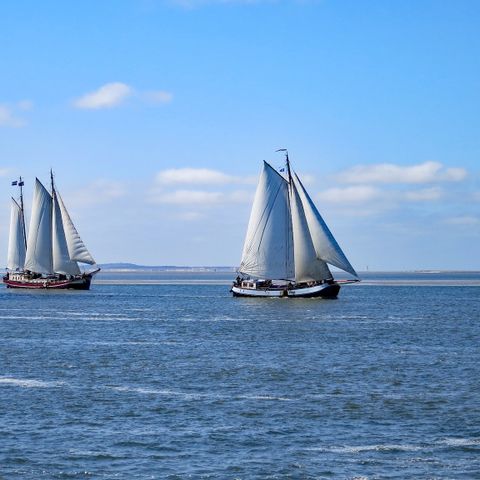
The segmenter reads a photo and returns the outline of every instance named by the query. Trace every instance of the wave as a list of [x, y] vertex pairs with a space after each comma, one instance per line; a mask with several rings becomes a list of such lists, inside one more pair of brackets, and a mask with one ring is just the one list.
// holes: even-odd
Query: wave
[[424, 447], [419, 445], [403, 444], [377, 444], [373, 445], [363, 445], [351, 446], [345, 445], [341, 446], [317, 447], [308, 448], [307, 450], [343, 454], [354, 454], [366, 452], [398, 452], [403, 451], [407, 452], [414, 451], [418, 451], [424, 449]]
[[11, 377], [0, 377], [0, 385], [5, 385], [16, 386], [26, 388], [49, 388], [62, 386], [64, 382], [56, 382], [46, 381], [31, 379], [22, 379]]
[[153, 394], [157, 395], [181, 397], [187, 400], [196, 400], [203, 399], [228, 401], [229, 400], [279, 401], [292, 401], [292, 398], [267, 394], [250, 394], [228, 395], [212, 393], [192, 392], [185, 392], [167, 389], [156, 389], [140, 387], [118, 386], [110, 386], [109, 388], [121, 392], [130, 392], [142, 394]]

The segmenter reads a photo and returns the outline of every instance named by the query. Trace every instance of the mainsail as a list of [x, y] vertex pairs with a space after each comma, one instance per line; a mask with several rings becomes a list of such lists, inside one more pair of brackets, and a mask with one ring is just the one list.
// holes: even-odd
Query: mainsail
[[268, 164], [265, 161], [256, 192], [246, 236], [241, 263], [239, 271], [244, 274], [258, 278], [281, 279], [294, 279], [293, 239], [292, 232], [292, 226], [289, 203], [289, 183]]
[[10, 231], [8, 248], [7, 269], [14, 271], [17, 270], [21, 270], [24, 268], [26, 251], [24, 226], [22, 209], [12, 197]]
[[31, 218], [27, 243], [27, 248], [25, 265], [25, 269], [37, 273], [44, 273], [48, 274], [53, 272], [52, 245], [52, 197], [38, 179], [36, 179], [34, 193]]

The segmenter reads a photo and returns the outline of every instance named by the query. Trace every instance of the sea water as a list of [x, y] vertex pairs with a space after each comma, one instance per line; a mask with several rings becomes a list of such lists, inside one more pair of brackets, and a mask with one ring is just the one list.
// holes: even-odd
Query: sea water
[[232, 274], [175, 274], [103, 274], [88, 292], [61, 292], [0, 290], [0, 479], [78, 478], [125, 479], [164, 478], [276, 479], [363, 478], [480, 478], [480, 274], [366, 275], [366, 283], [343, 287], [338, 300], [231, 298], [227, 283]]

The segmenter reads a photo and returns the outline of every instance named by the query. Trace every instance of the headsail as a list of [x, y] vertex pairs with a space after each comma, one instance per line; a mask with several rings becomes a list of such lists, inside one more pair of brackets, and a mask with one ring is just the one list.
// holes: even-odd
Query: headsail
[[300, 197], [308, 224], [315, 250], [318, 258], [351, 274], [358, 277], [356, 272], [348, 260], [330, 231], [297, 175], [293, 173], [293, 180]]
[[289, 203], [288, 182], [265, 161], [263, 169], [260, 177], [253, 204], [243, 251], [241, 264], [239, 268], [240, 272], [257, 278], [276, 279], [294, 279], [293, 241], [291, 217]]
[[23, 213], [21, 208], [16, 201], [12, 198], [11, 212], [10, 229], [8, 249], [7, 269], [12, 270], [23, 270], [25, 262], [26, 247], [25, 246], [25, 237], [23, 217]]
[[60, 209], [64, 231], [69, 254], [72, 261], [80, 262], [92, 265], [96, 263], [82, 240], [71, 219], [61, 197], [57, 190], [56, 195]]
[[33, 272], [50, 274], [53, 273], [52, 248], [52, 197], [38, 179], [36, 179], [32, 206], [32, 210], [27, 245], [25, 269]]
[[292, 220], [294, 248], [295, 278], [297, 283], [322, 280], [331, 279], [332, 275], [326, 263], [322, 260], [318, 258], [314, 246], [302, 203], [295, 184], [292, 181], [290, 192], [290, 200]]
[[58, 201], [58, 194], [54, 191], [53, 200], [53, 219], [52, 224], [53, 230], [52, 245], [53, 271], [56, 273], [71, 275], [77, 275], [81, 273], [78, 264], [70, 258], [63, 222], [61, 211]]

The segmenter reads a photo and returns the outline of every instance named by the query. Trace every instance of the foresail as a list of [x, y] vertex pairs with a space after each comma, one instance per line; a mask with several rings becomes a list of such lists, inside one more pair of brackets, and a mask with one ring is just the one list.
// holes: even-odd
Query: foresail
[[270, 279], [294, 279], [292, 228], [288, 194], [288, 182], [265, 161], [263, 169], [260, 177], [253, 204], [243, 251], [242, 259], [239, 271], [252, 277]]
[[53, 271], [56, 273], [71, 275], [76, 275], [80, 274], [80, 270], [76, 261], [71, 260], [66, 239], [62, 216], [57, 194], [53, 195], [53, 217], [52, 221], [53, 225], [52, 232], [53, 230], [52, 245]]
[[358, 277], [356, 272], [348, 260], [330, 231], [304, 187], [295, 172], [293, 176], [294, 183], [298, 191], [303, 207], [317, 256], [319, 258], [326, 262]]
[[38, 273], [53, 273], [52, 256], [52, 197], [38, 179], [36, 179], [32, 206], [30, 226], [28, 235], [25, 268], [27, 270]]
[[71, 219], [60, 196], [57, 191], [56, 194], [60, 209], [66, 241], [70, 258], [73, 261], [94, 265], [95, 261], [82, 240]]
[[293, 233], [294, 254], [295, 272], [295, 279], [297, 283], [322, 280], [331, 279], [332, 275], [326, 263], [317, 257], [302, 203], [296, 188], [295, 184], [292, 184], [290, 190], [290, 198]]
[[15, 270], [21, 270], [24, 268], [26, 251], [25, 242], [25, 238], [23, 218], [23, 213], [17, 202], [12, 197], [10, 228], [8, 250], [7, 265], [7, 269], [14, 271]]

